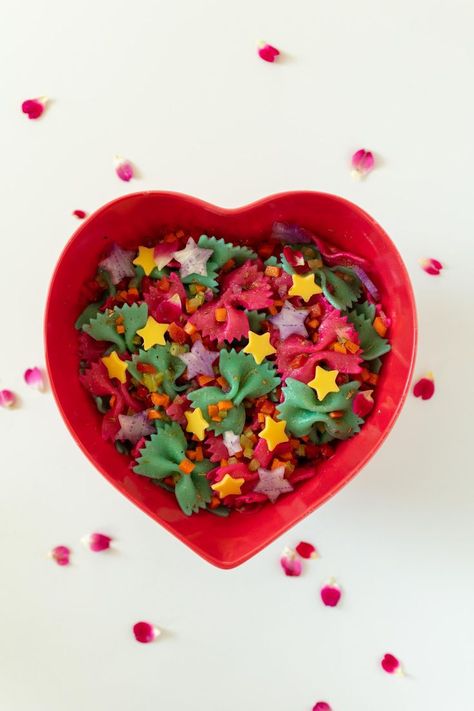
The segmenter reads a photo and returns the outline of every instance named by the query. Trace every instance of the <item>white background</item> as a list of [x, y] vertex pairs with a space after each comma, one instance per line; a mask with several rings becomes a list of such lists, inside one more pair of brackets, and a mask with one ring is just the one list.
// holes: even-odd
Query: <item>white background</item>
[[[1, 348], [0, 385], [20, 392], [21, 408], [0, 412], [1, 462], [0, 708], [4, 711], [243, 711], [309, 711], [317, 700], [328, 700], [336, 711], [469, 711], [472, 707], [473, 571], [472, 360], [473, 356], [472, 281], [474, 255], [472, 48], [473, 6], [468, 0], [435, 1], [323, 0], [156, 1], [88, 0], [78, 2], [4, 2], [0, 27]], [[314, 189], [338, 193], [360, 204], [386, 228], [406, 260], [416, 290], [421, 330], [416, 376], [432, 369], [438, 386], [434, 400], [424, 403], [410, 396], [392, 435], [365, 470], [333, 500], [247, 564], [228, 572], [212, 568], [120, 496], [85, 460], [62, 424], [51, 395], [29, 391], [21, 381], [25, 367], [43, 363], [42, 318], [48, 281], [59, 252], [78, 223], [70, 214], [76, 207], [89, 211], [127, 191], [154, 188], [182, 191], [225, 206], [238, 206], [270, 193], [290, 189]], [[283, 545], [312, 540], [322, 553], [297, 580], [284, 577], [277, 562]], [[380, 165], [364, 183], [353, 183], [347, 166], [351, 153], [362, 146], [376, 151]], [[139, 619], [150, 619], [167, 631], [158, 643], [142, 647], [133, 640], [130, 626]], [[95, 555], [81, 548], [80, 537], [96, 529], [116, 537], [115, 553]], [[318, 598], [319, 586], [333, 574], [344, 588], [344, 600], [337, 609], [324, 608]], [[134, 161], [142, 177], [127, 186], [115, 177], [111, 158], [118, 152]], [[21, 100], [45, 94], [53, 99], [41, 121], [30, 121], [20, 113]], [[256, 57], [256, 43], [263, 38], [286, 52], [285, 60], [271, 66]], [[400, 657], [409, 676], [401, 679], [387, 676], [378, 665], [385, 651]], [[45, 554], [57, 543], [74, 547], [73, 566], [60, 569]], [[426, 276], [416, 262], [427, 255], [440, 258], [447, 267], [439, 278]]]

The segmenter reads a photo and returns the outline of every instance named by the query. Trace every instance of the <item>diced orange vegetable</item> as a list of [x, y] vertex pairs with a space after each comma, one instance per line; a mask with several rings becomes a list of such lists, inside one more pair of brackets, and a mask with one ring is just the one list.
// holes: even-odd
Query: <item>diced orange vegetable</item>
[[262, 404], [260, 410], [262, 413], [271, 415], [274, 411], [275, 407], [275, 405], [271, 402], [267, 400]]
[[192, 335], [196, 333], [197, 332], [197, 328], [189, 321], [188, 320], [185, 326], [184, 325], [184, 330], [188, 335]]
[[221, 467], [225, 467], [228, 466], [228, 460], [226, 459], [221, 459], [220, 461], [220, 465]]
[[220, 500], [218, 496], [213, 496], [210, 501], [209, 506], [212, 510], [213, 509], [217, 508], [220, 504]]
[[383, 337], [385, 336], [387, 332], [387, 328], [385, 325], [384, 321], [378, 315], [374, 320], [372, 325], [373, 325], [374, 330], [376, 331], [379, 336]]
[[265, 272], [264, 272], [266, 276], [275, 278], [279, 276], [280, 274], [280, 268], [277, 266], [268, 265], [265, 269]]
[[196, 459], [196, 452], [193, 450], [186, 450], [186, 454], [187, 458], [193, 461]]
[[195, 467], [195, 463], [194, 465], [190, 460], [185, 458], [181, 461], [179, 465], [179, 469], [184, 473], [182, 474], [191, 474], [191, 473]]
[[197, 332], [193, 334], [192, 334], [190, 338], [191, 338], [192, 343], [196, 342], [197, 340], [201, 340], [201, 335]]
[[314, 318], [309, 321], [308, 322], [308, 326], [313, 329], [319, 328], [320, 322], [318, 319]]
[[227, 309], [223, 307], [215, 309], [215, 320], [218, 322], [225, 322], [227, 318]]
[[222, 400], [217, 403], [217, 405], [219, 410], [230, 410], [233, 406], [233, 405], [232, 401], [228, 400]]
[[317, 304], [313, 306], [312, 306], [310, 310], [311, 317], [314, 318], [319, 318], [322, 314], [321, 304]]
[[150, 394], [151, 399], [154, 405], [159, 406], [161, 406], [165, 408], [167, 408], [170, 402], [170, 398], [167, 394], [155, 392]]
[[112, 395], [109, 402], [111, 408], [114, 407], [116, 400], [116, 396], [114, 395]]
[[277, 315], [278, 311], [276, 307], [272, 305], [268, 309], [269, 313], [273, 316]]
[[226, 380], [223, 376], [219, 376], [217, 379], [217, 383], [224, 389], [229, 387], [229, 386]]
[[197, 378], [198, 383], [200, 387], [203, 387], [207, 385], [212, 382], [213, 382], [214, 378], [212, 376], [204, 375], [199, 375]]
[[378, 375], [374, 373], [370, 373], [369, 375], [368, 382], [373, 385], [376, 385], [378, 381]]
[[120, 325], [124, 323], [124, 317], [122, 315], [118, 315], [116, 319], [116, 325]]
[[359, 350], [359, 346], [351, 341], [347, 340], [344, 344], [346, 348], [350, 353], [354, 354], [358, 352]]
[[346, 354], [348, 352], [347, 351], [346, 347], [341, 343], [337, 342], [332, 345], [332, 350], [334, 350], [334, 351], [342, 354]]
[[120, 324], [116, 326], [116, 329], [117, 333], [121, 334], [125, 333], [125, 326]]
[[197, 309], [197, 303], [191, 299], [186, 299], [185, 305], [186, 311], [189, 314], [194, 314]]
[[371, 374], [366, 368], [362, 368], [360, 374], [363, 382], [367, 382], [369, 379]]
[[222, 267], [222, 270], [224, 273], [230, 271], [235, 265], [235, 260], [231, 258], [232, 259], [227, 260]]
[[275, 306], [279, 307], [283, 306], [284, 302], [283, 300], [279, 299], [277, 300], [275, 300], [274, 303]]
[[128, 289], [128, 295], [131, 296], [138, 296], [139, 294], [138, 289], [134, 287]]
[[168, 328], [168, 332], [172, 340], [177, 343], [183, 345], [187, 339], [187, 335], [183, 328], [174, 322], [172, 322]]
[[168, 292], [170, 288], [170, 284], [169, 279], [165, 276], [164, 276], [157, 282], [157, 286], [161, 291]]
[[272, 470], [285, 465], [285, 462], [277, 458], [274, 458], [272, 462], [271, 467]]
[[151, 364], [138, 362], [137, 364], [137, 368], [138, 372], [142, 373], [155, 374], [157, 371], [156, 367]]
[[159, 412], [153, 409], [149, 409], [147, 415], [148, 419], [151, 420], [162, 419], [163, 415]]
[[335, 419], [339, 419], [344, 416], [344, 411], [338, 410], [340, 411], [333, 411], [329, 413], [330, 418]]
[[203, 461], [203, 457], [204, 458], [202, 446], [198, 445], [200, 446], [196, 447], [195, 454], [195, 458], [197, 462]]
[[316, 332], [315, 331], [312, 335], [312, 340], [315, 344], [319, 339], [319, 334]]
[[265, 419], [265, 415], [263, 413], [259, 412], [257, 416], [259, 424], [260, 423], [264, 423]]
[[215, 417], [218, 416], [219, 410], [218, 406], [215, 404], [209, 404], [207, 408], [209, 416], [211, 417]]

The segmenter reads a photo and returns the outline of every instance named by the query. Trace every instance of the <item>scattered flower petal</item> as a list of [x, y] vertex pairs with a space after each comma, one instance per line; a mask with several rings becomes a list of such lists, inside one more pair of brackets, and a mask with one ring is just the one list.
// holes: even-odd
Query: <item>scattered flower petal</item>
[[81, 220], [86, 218], [87, 217], [87, 213], [84, 211], [79, 209], [75, 209], [72, 214], [76, 217], [76, 218]]
[[301, 541], [296, 547], [295, 549], [299, 556], [305, 559], [309, 559], [311, 558], [315, 559], [319, 557], [316, 549], [310, 542]]
[[82, 543], [92, 551], [94, 552], [98, 552], [106, 550], [110, 548], [112, 539], [108, 536], [104, 534], [98, 533], [93, 533], [86, 536], [81, 539]]
[[69, 565], [70, 561], [71, 550], [67, 546], [59, 545], [52, 549], [49, 554], [50, 556], [58, 565], [63, 566]]
[[339, 603], [342, 593], [340, 588], [334, 579], [331, 579], [328, 583], [321, 588], [320, 593], [321, 599], [325, 606], [334, 607]]
[[332, 711], [331, 707], [330, 706], [327, 702], [322, 701], [318, 701], [313, 707], [312, 711]]
[[134, 176], [134, 169], [132, 163], [128, 160], [120, 156], [115, 156], [114, 160], [115, 162], [115, 171], [117, 175], [122, 181], [129, 182]]
[[433, 376], [430, 372], [427, 376], [420, 379], [416, 382], [413, 388], [413, 393], [415, 397], [420, 397], [424, 400], [429, 400], [434, 395], [435, 391], [435, 385]]
[[12, 391], [7, 389], [2, 389], [4, 390], [0, 390], [0, 407], [4, 407], [7, 408], [12, 407], [15, 403], [16, 398], [14, 393]]
[[352, 175], [356, 178], [363, 178], [370, 172], [373, 170], [375, 164], [375, 160], [372, 152], [364, 149], [360, 149], [353, 154], [352, 159]]
[[24, 374], [24, 379], [27, 385], [41, 391], [44, 389], [44, 379], [41, 371], [39, 367], [34, 367], [26, 370]]
[[287, 547], [284, 550], [280, 559], [281, 566], [284, 571], [286, 576], [297, 577], [301, 575], [302, 569], [302, 565], [301, 561], [294, 550]]
[[433, 258], [424, 258], [426, 259], [420, 260], [420, 264], [422, 268], [427, 274], [432, 275], [439, 275], [443, 267], [441, 262]]
[[398, 659], [393, 655], [387, 652], [382, 659], [380, 663], [385, 672], [391, 674], [395, 674], [402, 675], [403, 673], [401, 665]]
[[148, 622], [141, 621], [134, 624], [133, 629], [133, 633], [137, 641], [141, 643], [150, 643], [156, 640], [160, 636], [161, 632], [157, 627]]
[[271, 45], [264, 42], [261, 42], [258, 48], [258, 54], [264, 61], [273, 63], [280, 54], [279, 50]]
[[47, 97], [40, 97], [38, 98], [25, 100], [22, 104], [22, 112], [29, 116], [27, 117], [33, 120], [39, 118], [43, 113], [45, 109], [47, 101]]

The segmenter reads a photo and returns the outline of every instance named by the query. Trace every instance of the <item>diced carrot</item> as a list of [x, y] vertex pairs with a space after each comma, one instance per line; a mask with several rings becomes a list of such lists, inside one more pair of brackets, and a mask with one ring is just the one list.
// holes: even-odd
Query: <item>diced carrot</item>
[[201, 284], [195, 284], [195, 289], [196, 293], [205, 292], [207, 288], [205, 285]]
[[376, 385], [378, 381], [378, 375], [374, 373], [370, 373], [369, 375], [368, 382], [373, 385]]
[[114, 407], [116, 401], [116, 397], [115, 395], [111, 395], [109, 403], [111, 408]]
[[274, 458], [272, 462], [271, 467], [272, 470], [277, 468], [281, 466], [284, 466], [285, 462], [277, 458]]
[[167, 277], [163, 276], [157, 283], [158, 288], [162, 291], [167, 292], [169, 291], [170, 287], [170, 283]]
[[275, 300], [274, 303], [275, 306], [279, 307], [283, 306], [284, 302], [283, 300], [279, 299], [277, 300]]
[[291, 451], [289, 451], [279, 455], [281, 460], [285, 461], [289, 461], [293, 459], [293, 452]]
[[170, 401], [170, 397], [167, 394], [155, 392], [150, 394], [151, 399], [154, 405], [159, 406], [161, 406], [165, 408], [169, 405]]
[[232, 401], [228, 400], [222, 400], [217, 403], [217, 405], [219, 410], [230, 410], [233, 406], [233, 405]]
[[276, 307], [272, 305], [268, 309], [269, 313], [273, 316], [277, 315], [278, 311]]
[[183, 328], [174, 322], [172, 322], [168, 328], [168, 332], [172, 340], [177, 343], [182, 345], [182, 344], [186, 343], [187, 335]]
[[157, 410], [151, 409], [149, 409], [147, 415], [148, 419], [151, 420], [162, 419], [163, 415], [159, 412]]
[[371, 374], [366, 368], [362, 368], [361, 371], [361, 375], [360, 373], [363, 382], [368, 382]]
[[184, 331], [189, 335], [192, 335], [196, 333], [197, 332], [197, 328], [189, 321], [188, 320], [184, 327]]
[[318, 319], [314, 318], [309, 321], [308, 322], [308, 326], [314, 329], [318, 328], [320, 324], [320, 322]]
[[120, 324], [116, 326], [116, 330], [118, 334], [122, 334], [125, 333], [125, 326]]
[[197, 342], [195, 341], [201, 340], [201, 336], [199, 332], [195, 332], [197, 333], [192, 334], [190, 338], [191, 338], [192, 343]]
[[373, 325], [374, 330], [376, 331], [379, 336], [383, 337], [385, 336], [387, 332], [387, 328], [385, 325], [384, 321], [378, 315], [374, 320], [372, 325]]
[[312, 335], [312, 340], [315, 344], [319, 339], [319, 334], [316, 332], [315, 331]]
[[203, 387], [214, 381], [214, 379], [212, 376], [204, 375], [199, 375], [197, 378], [198, 383], [200, 387]]
[[226, 459], [221, 459], [220, 462], [220, 467], [224, 467], [228, 466], [228, 460]]
[[128, 289], [128, 295], [133, 296], [138, 296], [139, 294], [138, 289], [134, 287]]
[[265, 269], [265, 275], [269, 277], [275, 278], [279, 276], [280, 274], [280, 269], [278, 266], [268, 265]]
[[218, 322], [225, 322], [227, 318], [227, 309], [223, 307], [215, 309], [215, 320]]
[[127, 297], [127, 291], [125, 290], [121, 290], [118, 294], [119, 297], [123, 300], [125, 300]]
[[357, 344], [352, 342], [352, 341], [347, 340], [344, 344], [346, 348], [350, 353], [354, 354], [358, 352], [360, 348]]
[[228, 388], [229, 386], [226, 380], [223, 376], [219, 376], [217, 379], [217, 383], [224, 389], [224, 388]]
[[334, 350], [336, 352], [343, 354], [347, 354], [347, 350], [344, 344], [337, 342], [332, 345], [332, 350]]
[[210, 501], [209, 506], [212, 510], [213, 509], [217, 508], [220, 504], [220, 500], [218, 496], [213, 496]]
[[218, 417], [219, 413], [219, 409], [217, 405], [218, 404], [209, 404], [207, 408], [209, 416], [212, 417]]
[[329, 413], [330, 418], [335, 419], [339, 419], [344, 416], [344, 412], [345, 411], [337, 410]]
[[184, 473], [182, 474], [191, 474], [191, 473], [195, 467], [195, 463], [194, 465], [190, 460], [185, 458], [181, 461], [179, 465], [179, 469]]
[[197, 462], [203, 461], [203, 457], [204, 458], [202, 446], [198, 445], [200, 446], [196, 447], [195, 454], [195, 458]]
[[263, 413], [259, 412], [257, 416], [259, 424], [260, 423], [264, 423], [265, 419], [265, 415]]
[[189, 314], [193, 314], [197, 310], [197, 306], [196, 302], [193, 301], [193, 299], [186, 299], [185, 305], [186, 311]]
[[235, 265], [235, 260], [231, 258], [232, 259], [227, 260], [222, 267], [222, 270], [224, 273], [230, 271]]
[[322, 315], [322, 311], [321, 306], [319, 303], [311, 307], [310, 312], [312, 318], [318, 318]]
[[116, 321], [115, 320], [116, 325], [120, 325], [124, 323], [124, 317], [122, 315], [118, 315], [120, 316], [117, 316]]
[[272, 414], [275, 408], [274, 404], [267, 400], [262, 405], [260, 409], [261, 412], [265, 414]]

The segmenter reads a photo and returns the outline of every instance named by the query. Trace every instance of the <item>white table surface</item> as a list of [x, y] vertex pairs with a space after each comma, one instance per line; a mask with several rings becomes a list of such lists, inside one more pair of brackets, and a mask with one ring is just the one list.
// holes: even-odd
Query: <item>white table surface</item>
[[[22, 403], [18, 411], [0, 411], [1, 463], [0, 708], [6, 711], [222, 711], [308, 711], [318, 699], [328, 700], [336, 711], [468, 711], [472, 709], [473, 621], [473, 553], [472, 378], [459, 370], [473, 359], [472, 282], [474, 252], [472, 46], [473, 4], [466, 1], [326, 2], [319, 0], [162, 1], [84, 0], [80, 3], [29, 0], [4, 7], [0, 25], [1, 117], [0, 159], [2, 274], [0, 385], [20, 392]], [[182, 191], [230, 207], [287, 189], [315, 189], [341, 194], [368, 210], [396, 241], [412, 276], [419, 309], [420, 339], [416, 375], [433, 370], [438, 392], [430, 403], [410, 398], [387, 443], [360, 475], [330, 502], [245, 565], [229, 572], [212, 568], [123, 498], [93, 469], [69, 436], [50, 394], [40, 395], [22, 385], [23, 369], [43, 362], [42, 319], [46, 289], [57, 256], [77, 224], [70, 211], [79, 208], [89, 211], [128, 191], [154, 188]], [[299, 579], [284, 578], [277, 561], [283, 545], [311, 539], [322, 554]], [[347, 168], [350, 154], [360, 146], [373, 149], [380, 165], [365, 182], [354, 183]], [[116, 537], [116, 553], [96, 556], [83, 549], [78, 539], [96, 529]], [[167, 631], [157, 644], [140, 646], [131, 637], [131, 624], [149, 618]], [[333, 610], [322, 607], [317, 595], [320, 584], [334, 574], [345, 590], [342, 604]], [[134, 161], [142, 176], [128, 185], [115, 178], [111, 157], [118, 152]], [[41, 121], [30, 121], [20, 113], [21, 100], [45, 94], [53, 100]], [[288, 54], [277, 66], [256, 57], [256, 42], [264, 38]], [[402, 680], [380, 670], [379, 659], [386, 651], [398, 655], [409, 675]], [[58, 543], [74, 547], [73, 566], [60, 569], [45, 554]], [[424, 256], [438, 256], [447, 266], [440, 278], [429, 278], [416, 263]]]

